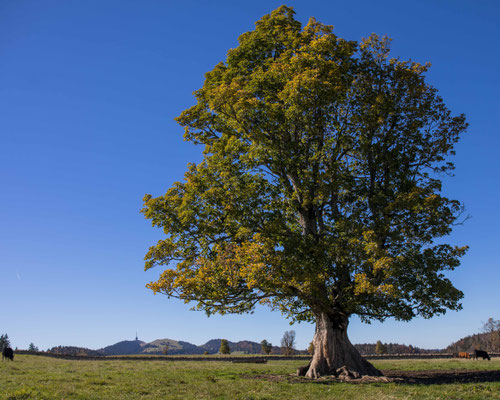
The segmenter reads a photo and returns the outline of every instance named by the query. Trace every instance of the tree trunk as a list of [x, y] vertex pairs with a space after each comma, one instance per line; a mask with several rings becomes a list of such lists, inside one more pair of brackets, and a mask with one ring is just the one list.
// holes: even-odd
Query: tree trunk
[[362, 357], [356, 349], [350, 342], [347, 336], [348, 317], [332, 314], [323, 313], [316, 316], [316, 330], [313, 341], [314, 349], [314, 353], [305, 376], [315, 379], [323, 375], [343, 375], [356, 378], [362, 376], [381, 376], [382, 373]]

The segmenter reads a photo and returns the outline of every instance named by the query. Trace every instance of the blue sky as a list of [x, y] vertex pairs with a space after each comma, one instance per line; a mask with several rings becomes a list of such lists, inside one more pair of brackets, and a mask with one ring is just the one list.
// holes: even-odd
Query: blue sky
[[[213, 338], [279, 342], [285, 330], [296, 330], [298, 348], [306, 348], [313, 335], [313, 325], [303, 324], [291, 326], [281, 314], [258, 308], [253, 315], [205, 317], [204, 313], [189, 311], [190, 306], [151, 292], [143, 286], [159, 274], [159, 269], [143, 272], [143, 257], [148, 247], [162, 236], [139, 212], [144, 194], [160, 195], [183, 176], [187, 163], [200, 161], [202, 149], [182, 140], [183, 130], [172, 119], [195, 102], [191, 93], [203, 85], [203, 75], [224, 58], [228, 49], [236, 46], [238, 35], [253, 28], [255, 21], [283, 3], [275, 1], [52, 1], [0, 0], [0, 333], [7, 333], [14, 347], [26, 348], [31, 341], [43, 349], [61, 344], [97, 348], [138, 335], [145, 342], [164, 337], [201, 344]], [[393, 56], [434, 64], [427, 76], [454, 114], [466, 113], [470, 128], [457, 147], [455, 178], [445, 180], [444, 192], [450, 197], [463, 201], [471, 218], [451, 234], [449, 241], [458, 245], [469, 244], [470, 250], [450, 279], [464, 292], [463, 310], [425, 320], [363, 324], [353, 318], [348, 332], [353, 342], [398, 342], [429, 348], [441, 348], [462, 337], [476, 332], [489, 317], [500, 319], [500, 269], [496, 250], [499, 243], [499, 125], [500, 53], [498, 49], [500, 6], [497, 1], [322, 1], [288, 1], [304, 24], [310, 16], [333, 26], [337, 35], [355, 41], [373, 32], [393, 37]]]

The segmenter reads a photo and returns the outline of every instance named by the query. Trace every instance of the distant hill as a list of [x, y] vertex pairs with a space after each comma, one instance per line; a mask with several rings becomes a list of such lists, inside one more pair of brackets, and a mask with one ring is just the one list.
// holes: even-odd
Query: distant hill
[[[228, 343], [232, 353], [253, 354], [261, 354], [261, 344], [256, 342], [248, 341], [244, 341], [234, 342], [228, 341]], [[221, 341], [221, 339], [213, 339], [201, 346], [202, 349], [210, 354], [215, 354], [219, 352]], [[277, 346], [273, 346], [271, 354], [281, 354], [281, 349]], [[300, 351], [296, 352], [300, 354]]]
[[177, 341], [170, 339], [164, 338], [166, 339], [158, 339], [152, 342], [144, 344], [142, 347], [140, 354], [164, 354], [165, 347], [167, 347], [167, 355], [192, 354], [203, 354], [203, 351], [200, 347], [187, 342], [181, 341]]
[[[170, 339], [159, 339], [152, 342], [143, 344], [140, 351], [133, 354], [164, 354], [164, 348], [168, 345], [167, 354], [172, 355], [203, 354], [206, 352], [209, 354], [218, 354], [220, 347], [221, 339], [213, 339], [200, 346], [197, 346], [187, 342], [181, 341], [177, 341]], [[260, 343], [249, 341], [232, 342], [228, 340], [228, 343], [232, 353], [249, 354], [261, 354], [261, 347]], [[276, 354], [280, 353], [280, 347], [273, 346], [272, 352]], [[106, 348], [100, 350], [107, 355]]]
[[112, 345], [103, 348], [98, 350], [99, 353], [106, 355], [125, 355], [138, 354], [142, 353], [142, 348], [146, 343], [142, 341], [138, 340], [131, 341], [122, 341]]
[[[142, 354], [143, 355], [159, 355], [164, 354], [166, 348], [168, 355], [200, 355], [206, 352], [209, 354], [218, 354], [220, 347], [221, 339], [214, 339], [209, 341], [201, 346], [197, 346], [188, 342], [165, 338], [146, 343], [140, 340], [122, 341], [114, 344], [97, 350], [93, 350], [74, 346], [58, 346], [48, 350], [48, 352], [59, 354], [101, 356]], [[232, 353], [247, 354], [261, 354], [261, 347], [260, 343], [249, 341], [232, 342], [228, 342]], [[280, 354], [281, 350], [278, 346], [272, 346], [272, 354]], [[305, 351], [297, 351], [298, 354], [305, 354]]]

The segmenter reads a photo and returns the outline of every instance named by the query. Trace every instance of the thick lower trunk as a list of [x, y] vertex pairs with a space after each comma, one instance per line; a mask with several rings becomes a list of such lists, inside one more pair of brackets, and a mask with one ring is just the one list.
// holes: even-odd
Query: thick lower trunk
[[338, 375], [343, 374], [351, 377], [370, 376], [381, 376], [382, 373], [362, 357], [356, 349], [350, 342], [347, 336], [347, 332], [348, 318], [343, 316], [331, 315], [323, 313], [316, 316], [316, 330], [313, 341], [314, 349], [313, 357], [305, 374], [307, 377], [315, 379], [323, 375]]

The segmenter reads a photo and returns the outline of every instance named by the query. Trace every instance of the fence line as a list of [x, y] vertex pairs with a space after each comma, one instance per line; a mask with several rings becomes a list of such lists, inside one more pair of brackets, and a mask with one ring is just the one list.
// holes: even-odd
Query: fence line
[[[222, 361], [231, 362], [234, 360], [244, 360], [248, 362], [265, 359], [269, 361], [274, 360], [308, 360], [312, 357], [309, 355], [298, 355], [292, 356], [270, 355], [240, 356], [231, 357], [219, 356], [162, 356], [145, 356], [139, 355], [130, 356], [126, 355], [122, 356], [94, 356], [80, 355], [60, 354], [45, 352], [39, 352], [23, 350], [17, 350], [14, 354], [20, 354], [42, 356], [70, 360], [87, 360], [91, 361], [100, 360], [108, 361], [119, 360], [148, 361]], [[395, 354], [373, 355], [363, 355], [365, 359], [375, 360], [396, 359], [431, 359], [446, 358], [444, 359], [454, 358], [454, 354], [450, 353], [428, 353], [426, 354]], [[500, 357], [500, 353], [487, 353], [492, 357]]]

